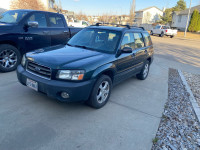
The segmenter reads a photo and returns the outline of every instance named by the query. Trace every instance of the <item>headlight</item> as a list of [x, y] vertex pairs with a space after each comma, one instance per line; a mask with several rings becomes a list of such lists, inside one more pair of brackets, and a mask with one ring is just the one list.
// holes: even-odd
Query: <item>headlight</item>
[[85, 71], [83, 70], [59, 70], [57, 74], [57, 78], [61, 79], [70, 80], [82, 80], [84, 76]]
[[23, 66], [25, 66], [26, 62], [26, 56], [24, 54], [21, 62], [22, 67]]

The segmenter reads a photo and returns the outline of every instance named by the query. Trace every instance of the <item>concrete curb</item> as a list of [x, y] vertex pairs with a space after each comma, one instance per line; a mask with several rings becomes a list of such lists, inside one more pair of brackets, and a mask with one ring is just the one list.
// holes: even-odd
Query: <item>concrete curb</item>
[[182, 80], [183, 84], [184, 84], [187, 91], [190, 95], [189, 98], [191, 102], [194, 109], [194, 111], [196, 115], [199, 122], [200, 122], [200, 108], [190, 88], [190, 87], [187, 82], [184, 76], [185, 75], [183, 75], [181, 70], [178, 70], [178, 72]]

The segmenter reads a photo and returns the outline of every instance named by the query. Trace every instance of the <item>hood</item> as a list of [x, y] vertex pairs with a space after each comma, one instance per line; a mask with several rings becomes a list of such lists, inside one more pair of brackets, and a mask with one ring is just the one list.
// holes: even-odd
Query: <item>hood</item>
[[93, 64], [100, 61], [104, 61], [111, 55], [95, 51], [80, 48], [68, 46], [60, 46], [62, 45], [59, 46], [49, 47], [49, 48], [37, 50], [33, 52], [27, 53], [27, 58], [33, 61], [42, 65], [44, 65], [53, 69], [84, 69], [86, 65], [88, 68], [88, 65], [95, 65]]
[[2, 23], [0, 21], [0, 32], [7, 30], [11, 30], [13, 28], [14, 24], [10, 24]]

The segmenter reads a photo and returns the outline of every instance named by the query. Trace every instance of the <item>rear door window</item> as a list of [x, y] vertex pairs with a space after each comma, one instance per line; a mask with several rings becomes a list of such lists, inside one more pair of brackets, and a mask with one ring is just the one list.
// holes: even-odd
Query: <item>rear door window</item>
[[152, 45], [152, 41], [150, 35], [147, 33], [143, 33], [143, 35], [146, 46], [148, 46]]
[[64, 23], [62, 17], [58, 16], [60, 15], [53, 14], [49, 14], [49, 17], [50, 27], [56, 27], [60, 28], [64, 27]]
[[141, 33], [134, 33], [135, 45], [136, 50], [137, 48], [141, 48], [144, 47], [144, 43], [143, 38]]

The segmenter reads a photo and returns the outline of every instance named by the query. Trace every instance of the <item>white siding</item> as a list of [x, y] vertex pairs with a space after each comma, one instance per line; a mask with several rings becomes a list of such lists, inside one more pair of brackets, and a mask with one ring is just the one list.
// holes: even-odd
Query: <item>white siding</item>
[[46, 10], [48, 10], [49, 6], [48, 0], [41, 0], [41, 1], [43, 4]]
[[0, 0], [0, 8], [6, 9], [10, 9], [10, 4], [11, 0]]
[[[175, 27], [179, 29], [184, 30], [186, 26], [187, 21], [187, 17], [189, 16], [185, 15], [181, 15], [182, 16], [180, 21], [180, 15], [179, 15], [174, 14], [173, 17], [172, 23], [172, 27]], [[190, 18], [189, 19], [190, 21]]]
[[143, 24], [146, 23], [154, 23], [159, 20], [160, 20], [160, 16], [163, 16], [163, 12], [160, 10], [154, 7], [153, 7], [149, 9], [144, 11], [143, 14], [143, 18], [142, 22]]

